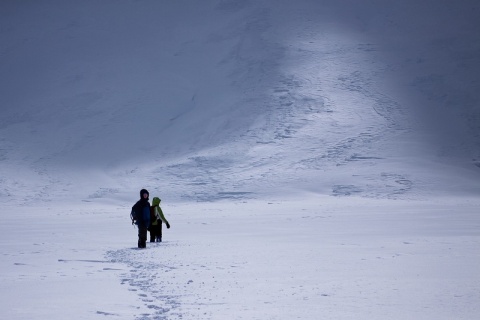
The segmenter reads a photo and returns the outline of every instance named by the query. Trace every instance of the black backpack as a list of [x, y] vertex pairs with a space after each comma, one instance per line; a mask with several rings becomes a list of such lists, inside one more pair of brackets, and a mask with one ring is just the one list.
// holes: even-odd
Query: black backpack
[[150, 208], [150, 223], [152, 223], [156, 222], [157, 219], [155, 213], [155, 208], [156, 207], [152, 206]]
[[138, 218], [136, 212], [135, 213], [133, 206], [130, 214], [130, 217], [132, 221], [132, 226], [135, 222], [136, 220], [137, 222]]

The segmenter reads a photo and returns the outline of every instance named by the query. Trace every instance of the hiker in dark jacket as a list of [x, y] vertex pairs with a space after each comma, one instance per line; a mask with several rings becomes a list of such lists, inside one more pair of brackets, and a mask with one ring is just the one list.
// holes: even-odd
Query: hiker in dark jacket
[[150, 213], [149, 192], [145, 189], [140, 190], [140, 198], [132, 208], [135, 213], [137, 218], [135, 223], [138, 227], [138, 248], [146, 248], [147, 234], [147, 228], [149, 228], [150, 222]]

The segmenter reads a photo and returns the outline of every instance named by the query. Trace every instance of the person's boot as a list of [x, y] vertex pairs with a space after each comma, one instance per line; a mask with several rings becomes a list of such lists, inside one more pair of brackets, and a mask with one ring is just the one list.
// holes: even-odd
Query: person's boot
[[162, 242], [162, 238], [161, 237], [157, 237], [156, 242]]

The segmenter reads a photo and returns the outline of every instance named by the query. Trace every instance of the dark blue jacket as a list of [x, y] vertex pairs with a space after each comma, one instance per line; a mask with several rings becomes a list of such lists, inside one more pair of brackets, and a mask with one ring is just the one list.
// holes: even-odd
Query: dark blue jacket
[[133, 206], [133, 210], [137, 215], [137, 219], [135, 223], [139, 226], [148, 227], [149, 227], [150, 223], [150, 203], [145, 199], [141, 199]]

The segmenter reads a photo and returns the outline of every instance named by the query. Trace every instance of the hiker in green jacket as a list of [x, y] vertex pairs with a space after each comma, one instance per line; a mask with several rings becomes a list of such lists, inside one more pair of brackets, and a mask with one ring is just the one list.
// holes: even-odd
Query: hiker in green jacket
[[150, 242], [162, 242], [162, 222], [165, 223], [167, 228], [170, 228], [170, 224], [165, 217], [161, 208], [160, 209], [160, 205], [161, 199], [155, 196], [152, 201], [152, 205], [150, 209], [151, 214], [150, 237]]

